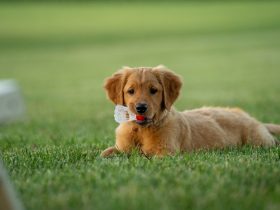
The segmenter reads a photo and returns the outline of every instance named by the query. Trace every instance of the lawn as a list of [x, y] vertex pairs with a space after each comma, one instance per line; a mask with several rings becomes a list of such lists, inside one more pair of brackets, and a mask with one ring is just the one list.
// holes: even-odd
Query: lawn
[[25, 99], [27, 112], [25, 121], [0, 127], [0, 148], [3, 161], [26, 209], [167, 209], [280, 209], [280, 147], [267, 149], [247, 147], [220, 151], [203, 151], [159, 159], [155, 158], [149, 160], [137, 154], [129, 156], [121, 155], [108, 159], [99, 158], [100, 152], [108, 146], [114, 144], [114, 130], [117, 125], [113, 119], [113, 104], [106, 99], [102, 86], [104, 79], [123, 65], [138, 66], [152, 66], [163, 64], [184, 77], [184, 84], [181, 94], [175, 105], [179, 110], [195, 108], [202, 106], [240, 106], [261, 121], [280, 123], [280, 1], [250, 2], [218, 2], [146, 4], [100, 4], [52, 3], [0, 4], [0, 78], [16, 78], [20, 85]]

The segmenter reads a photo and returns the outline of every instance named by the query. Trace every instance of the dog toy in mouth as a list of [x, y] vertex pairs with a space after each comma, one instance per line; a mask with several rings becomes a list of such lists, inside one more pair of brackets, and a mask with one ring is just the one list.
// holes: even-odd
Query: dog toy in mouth
[[128, 107], [127, 107], [120, 105], [116, 105], [114, 113], [114, 117], [116, 122], [121, 123], [125, 122], [132, 121], [144, 122], [145, 120], [145, 116], [141, 115], [136, 115], [129, 110]]

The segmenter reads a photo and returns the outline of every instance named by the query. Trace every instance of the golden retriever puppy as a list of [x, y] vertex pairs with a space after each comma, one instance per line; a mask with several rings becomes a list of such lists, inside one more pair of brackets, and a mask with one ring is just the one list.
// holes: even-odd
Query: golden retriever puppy
[[180, 77], [162, 65], [155, 67], [145, 67], [135, 68], [125, 67], [114, 74], [105, 81], [105, 87], [108, 98], [116, 104], [127, 106], [129, 110], [137, 115], [141, 115], [143, 120], [132, 121], [121, 123], [116, 130], [116, 144], [102, 152], [101, 156], [105, 157], [113, 154], [117, 152], [123, 152], [128, 153], [136, 148], [143, 153], [150, 156], [154, 155], [158, 156], [171, 155], [178, 152], [191, 151], [200, 149], [223, 148], [248, 144], [256, 146], [273, 146], [276, 142], [272, 134], [280, 134], [280, 126], [272, 124], [264, 124], [258, 121], [245, 112], [238, 108], [214, 108], [208, 107], [180, 112], [176, 111], [172, 106], [179, 94], [182, 84]]

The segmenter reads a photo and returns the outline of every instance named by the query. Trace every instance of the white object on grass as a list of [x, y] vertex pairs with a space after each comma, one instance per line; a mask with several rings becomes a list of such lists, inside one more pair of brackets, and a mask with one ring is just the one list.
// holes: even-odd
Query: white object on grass
[[15, 80], [0, 80], [0, 123], [3, 123], [10, 122], [23, 117], [25, 111], [24, 104], [19, 87]]
[[7, 210], [22, 210], [23, 208], [23, 207], [15, 193], [11, 184], [8, 177], [7, 173], [6, 173], [1, 161], [0, 159], [0, 209]]
[[125, 122], [132, 121], [136, 120], [136, 115], [133, 113], [129, 111], [128, 107], [127, 107], [120, 105], [116, 105], [114, 113], [114, 117], [116, 122], [121, 123]]

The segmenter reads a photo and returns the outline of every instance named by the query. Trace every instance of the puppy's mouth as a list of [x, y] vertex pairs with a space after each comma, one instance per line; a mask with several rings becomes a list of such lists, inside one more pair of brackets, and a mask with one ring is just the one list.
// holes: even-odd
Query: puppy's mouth
[[136, 120], [134, 121], [138, 124], [143, 126], [148, 124], [152, 122], [152, 119], [142, 115], [136, 115]]
[[135, 106], [133, 105], [130, 106], [129, 104], [128, 109], [129, 107], [129, 112], [133, 114], [133, 116], [134, 114], [136, 119], [132, 121], [139, 125], [144, 126], [151, 124], [153, 121], [153, 117], [150, 117], [146, 115], [151, 115], [147, 113], [143, 114], [136, 113], [138, 112], [135, 110], [134, 109], [133, 107]]

